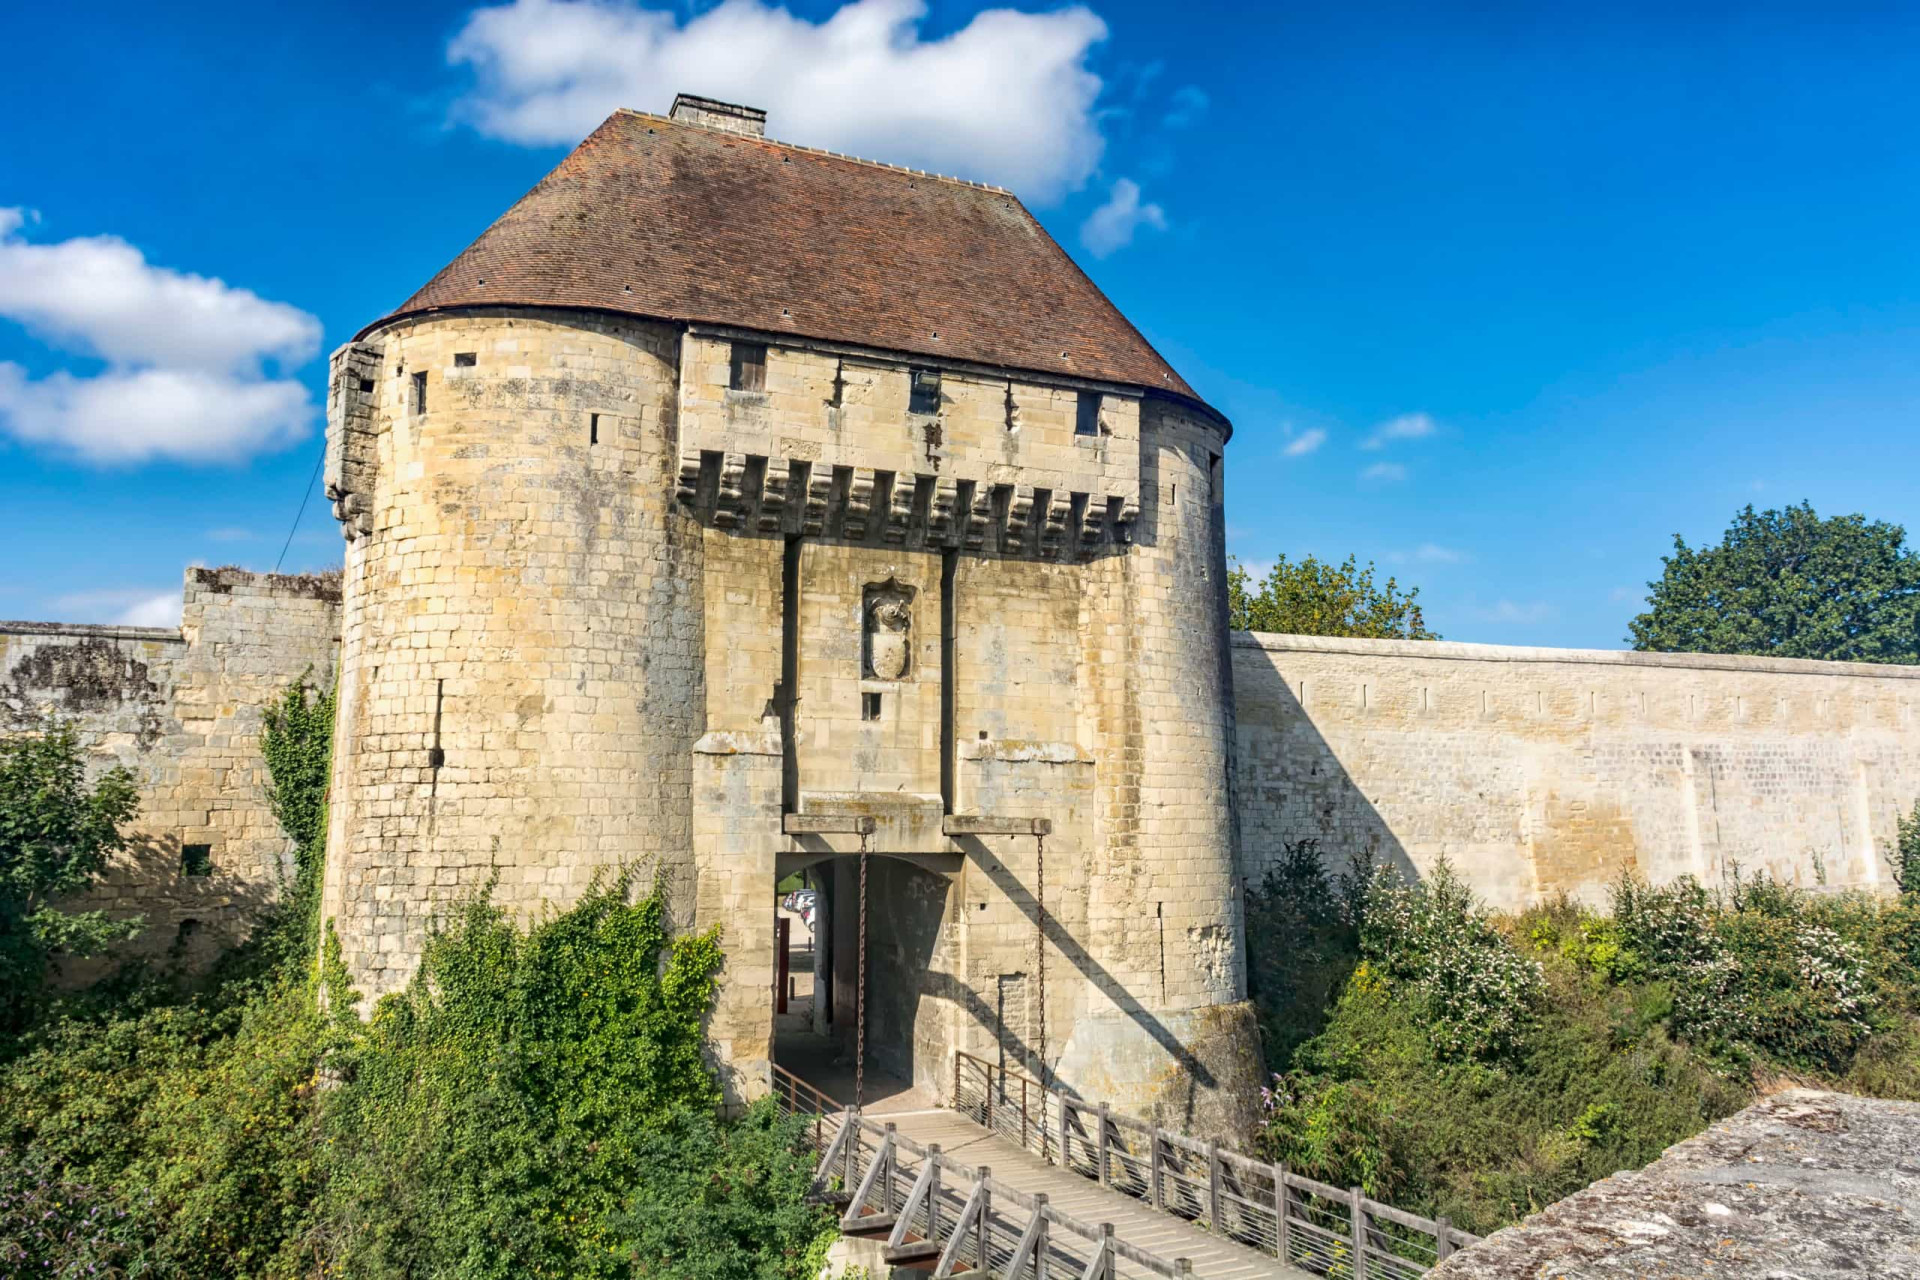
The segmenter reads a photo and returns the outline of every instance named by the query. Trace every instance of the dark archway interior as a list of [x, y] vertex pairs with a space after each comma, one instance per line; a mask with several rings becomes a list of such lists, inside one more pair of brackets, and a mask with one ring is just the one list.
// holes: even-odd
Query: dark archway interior
[[[948, 983], [934, 974], [948, 967], [939, 958], [952, 893], [951, 879], [877, 853], [868, 859], [865, 1034], [867, 1103], [901, 1094], [934, 1075], [937, 1055], [949, 1052], [948, 1030], [939, 1012], [945, 1006], [930, 997]], [[812, 865], [808, 879], [819, 886], [819, 923], [827, 988], [815, 996], [825, 1002], [826, 1037], [815, 1035], [817, 1022], [795, 1005], [788, 1017], [776, 1020], [775, 1061], [844, 1102], [851, 1101], [857, 1024], [860, 935], [860, 859], [855, 856], [839, 856]], [[790, 965], [794, 973], [810, 972], [814, 961], [804, 933], [794, 926]]]

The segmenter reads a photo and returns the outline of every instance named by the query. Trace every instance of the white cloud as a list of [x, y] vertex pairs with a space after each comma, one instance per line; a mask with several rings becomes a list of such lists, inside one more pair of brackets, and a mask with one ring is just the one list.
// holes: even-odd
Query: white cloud
[[1609, 594], [1609, 600], [1614, 603], [1626, 603], [1643, 604], [1646, 599], [1646, 589], [1622, 586], [1613, 588]]
[[1521, 603], [1503, 599], [1490, 608], [1474, 609], [1475, 616], [1486, 622], [1521, 625], [1533, 625], [1549, 621], [1557, 616], [1558, 611], [1553, 605], [1543, 602], [1531, 602]]
[[1114, 181], [1109, 199], [1087, 218], [1080, 230], [1081, 241], [1096, 258], [1103, 258], [1131, 243], [1137, 230], [1143, 225], [1162, 231], [1167, 225], [1164, 210], [1156, 203], [1141, 203], [1139, 185], [1126, 177]]
[[61, 595], [50, 602], [51, 610], [61, 622], [101, 622], [133, 626], [174, 627], [179, 625], [182, 609], [182, 594], [179, 588], [157, 592], [149, 588], [95, 590]]
[[1361, 444], [1361, 449], [1378, 450], [1395, 441], [1419, 439], [1430, 436], [1436, 432], [1438, 424], [1426, 413], [1414, 413], [1399, 416], [1378, 426]]
[[125, 610], [115, 621], [121, 625], [147, 627], [179, 627], [182, 615], [183, 601], [180, 591], [173, 591], [154, 595], [137, 602]]
[[1327, 431], [1321, 428], [1311, 428], [1296, 435], [1292, 435], [1283, 448], [1283, 456], [1292, 457], [1304, 456], [1317, 450], [1327, 439]]
[[1407, 467], [1397, 463], [1380, 462], [1365, 468], [1361, 473], [1361, 480], [1376, 483], [1396, 483], [1405, 481], [1409, 474]]
[[251, 530], [240, 527], [222, 527], [207, 531], [206, 537], [210, 540], [217, 542], [236, 542], [253, 540], [257, 536]]
[[33, 380], [20, 365], [0, 361], [0, 428], [31, 444], [45, 445], [95, 462], [126, 463], [161, 457], [194, 461], [231, 460], [291, 442], [307, 433], [315, 411], [302, 383], [266, 372], [269, 362], [286, 369], [315, 355], [322, 331], [316, 317], [214, 279], [152, 266], [135, 247], [113, 236], [82, 237], [51, 244], [31, 243], [18, 234], [28, 217], [18, 208], [0, 210], [0, 316], [17, 321], [53, 346], [106, 361], [105, 371], [83, 377], [64, 370]]
[[88, 378], [59, 372], [41, 380], [29, 380], [20, 366], [0, 361], [0, 423], [22, 441], [73, 453], [97, 463], [135, 463], [159, 457], [194, 462], [232, 461], [296, 441], [305, 435], [314, 413], [306, 387], [292, 380], [257, 381], [189, 370], [108, 371]]
[[665, 112], [677, 90], [767, 108], [771, 133], [782, 139], [1011, 186], [1043, 202], [1082, 185], [1095, 169], [1105, 144], [1093, 109], [1103, 82], [1085, 65], [1090, 49], [1107, 35], [1106, 23], [1083, 5], [1036, 13], [990, 8], [944, 38], [923, 39], [924, 0], [852, 0], [817, 24], [756, 0], [730, 0], [687, 17], [624, 0], [515, 0], [475, 10], [447, 48], [449, 63], [473, 67], [477, 83], [455, 107], [455, 116], [488, 136], [526, 145], [572, 144], [619, 107]]

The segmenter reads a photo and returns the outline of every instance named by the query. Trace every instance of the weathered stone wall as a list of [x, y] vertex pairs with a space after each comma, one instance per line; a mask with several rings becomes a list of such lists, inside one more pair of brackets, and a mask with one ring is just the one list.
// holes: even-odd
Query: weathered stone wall
[[335, 355], [330, 411], [328, 489], [347, 530], [342, 698], [336, 742], [325, 906], [359, 990], [375, 998], [410, 976], [434, 913], [491, 883], [494, 900], [523, 914], [574, 902], [595, 878], [624, 865], [662, 874], [684, 923], [692, 893], [690, 799], [702, 680], [698, 536], [670, 515], [670, 440], [679, 335], [667, 326], [577, 314], [506, 310], [407, 320]]
[[1920, 668], [1751, 658], [1238, 634], [1233, 639], [1240, 843], [1243, 872], [1254, 878], [1285, 841], [1313, 837], [1336, 859], [1363, 849], [1410, 870], [1425, 871], [1444, 855], [1492, 904], [1513, 908], [1562, 892], [1596, 903], [1624, 870], [1658, 881], [1686, 874], [1717, 883], [1737, 866], [1799, 885], [1874, 888], [1890, 882], [1883, 852], [1920, 790], [1920, 745], [1914, 735]]
[[[332, 683], [340, 629], [338, 584], [332, 580], [195, 568], [185, 574], [182, 626], [177, 630], [33, 623], [0, 623], [0, 732], [36, 731], [55, 717], [76, 727], [93, 772], [123, 764], [136, 778], [141, 802], [128, 849], [115, 858], [101, 883], [74, 903], [81, 909], [105, 909], [119, 917], [144, 916], [147, 928], [129, 949], [156, 958], [175, 953], [192, 966], [244, 938], [254, 918], [292, 873], [291, 846], [266, 803], [267, 771], [257, 746], [262, 710], [304, 675], [319, 687]], [[211, 873], [191, 875], [182, 850], [204, 845]], [[98, 966], [69, 963], [69, 977], [85, 977]]]
[[1920, 1268], [1920, 1104], [1793, 1088], [1760, 1101], [1670, 1149], [1646, 1168], [1610, 1176], [1459, 1252], [1430, 1273], [1432, 1280], [1610, 1280], [1614, 1277], [1714, 1277], [1718, 1280], [1783, 1280], [1787, 1277], [1914, 1277]]
[[[406, 980], [435, 911], [491, 882], [495, 898], [520, 911], [571, 903], [595, 874], [623, 864], [663, 873], [679, 927], [720, 927], [728, 961], [708, 1033], [730, 1094], [758, 1093], [772, 1052], [773, 886], [783, 870], [815, 862], [835, 887], [835, 1033], [852, 1037], [858, 853], [873, 853], [868, 1043], [874, 1059], [945, 1095], [956, 1049], [996, 1054], [1132, 1108], [1224, 1129], [1254, 1090], [1230, 830], [1218, 419], [1117, 388], [1028, 381], [971, 368], [919, 364], [788, 341], [763, 345], [756, 337], [530, 309], [403, 319], [335, 355], [326, 484], [346, 534], [344, 651], [326, 902], [359, 989], [375, 997]], [[1044, 885], [1035, 836], [948, 834], [947, 815], [1051, 822]], [[786, 831], [788, 818], [872, 822], [871, 833]], [[735, 379], [735, 342], [755, 372]]]

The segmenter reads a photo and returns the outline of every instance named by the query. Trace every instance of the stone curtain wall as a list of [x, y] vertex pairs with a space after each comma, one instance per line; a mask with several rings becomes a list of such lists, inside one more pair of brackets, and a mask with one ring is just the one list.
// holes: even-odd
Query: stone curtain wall
[[[75, 905], [146, 917], [147, 927], [133, 950], [156, 958], [176, 950], [191, 965], [242, 939], [259, 908], [274, 898], [291, 870], [291, 846], [266, 804], [267, 771], [257, 746], [262, 710], [305, 672], [321, 687], [333, 681], [340, 629], [338, 584], [332, 580], [195, 568], [185, 575], [182, 627], [177, 630], [33, 623], [0, 623], [0, 733], [33, 732], [57, 718], [75, 725], [91, 764], [100, 771], [119, 763], [134, 773], [141, 801], [130, 847], [112, 863], [103, 883]], [[182, 849], [205, 845], [211, 872], [191, 875]], [[96, 966], [69, 965], [69, 978], [89, 977]]]
[[1597, 903], [1624, 870], [1661, 882], [1686, 873], [1715, 884], [1737, 866], [1805, 886], [1882, 888], [1891, 882], [1883, 851], [1893, 840], [1895, 821], [1920, 795], [1920, 743], [1914, 735], [1920, 669], [1866, 664], [1244, 634], [1233, 637], [1241, 871], [1254, 879], [1286, 841], [1312, 837], [1335, 859], [1369, 848], [1383, 860], [1424, 873], [1444, 854], [1493, 905], [1512, 908], [1563, 892]]

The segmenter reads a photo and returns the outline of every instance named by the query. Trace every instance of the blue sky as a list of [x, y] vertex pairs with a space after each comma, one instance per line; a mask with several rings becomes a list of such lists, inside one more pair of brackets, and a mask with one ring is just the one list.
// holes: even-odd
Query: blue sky
[[[1230, 550], [1252, 564], [1289, 554], [1356, 555], [1422, 587], [1431, 624], [1451, 639], [1616, 647], [1673, 533], [1710, 540], [1747, 501], [1920, 522], [1920, 236], [1918, 10], [1831, 6], [1180, 6], [1110, 3], [977, 14], [968, 6], [873, 0], [848, 5], [645, 7], [520, 0], [508, 5], [27, 9], [14, 14], [0, 112], [0, 261], [0, 505], [13, 538], [0, 578], [0, 617], [163, 620], [187, 562], [273, 567], [319, 454], [324, 353], [410, 293], [524, 191], [612, 104], [662, 111], [679, 88], [767, 105], [772, 135], [1009, 183], [1193, 384], [1237, 423], [1228, 459]], [[317, 494], [293, 533], [286, 568], [337, 564], [338, 533]]]

